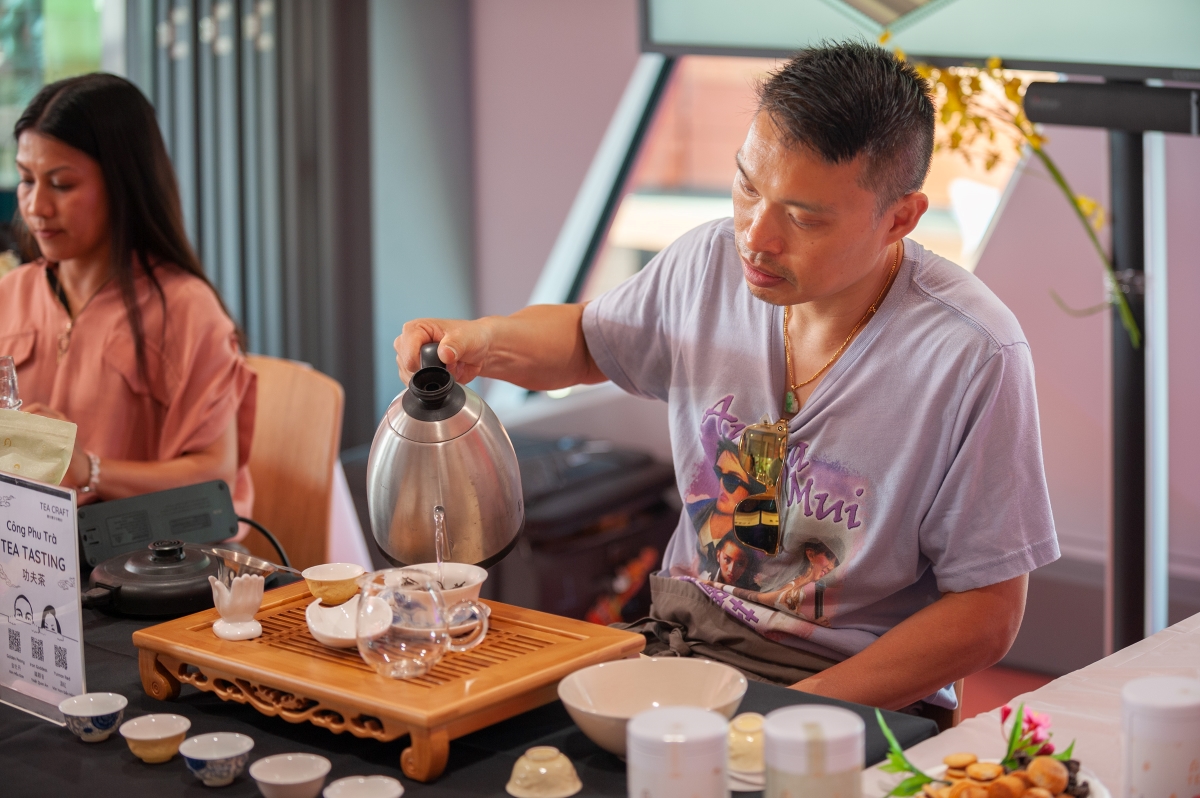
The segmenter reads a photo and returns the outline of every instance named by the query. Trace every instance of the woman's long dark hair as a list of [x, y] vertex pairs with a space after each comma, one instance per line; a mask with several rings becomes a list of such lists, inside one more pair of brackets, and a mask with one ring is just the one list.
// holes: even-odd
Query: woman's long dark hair
[[[16, 140], [27, 130], [51, 137], [88, 155], [99, 164], [105, 183], [108, 202], [111, 272], [120, 289], [134, 340], [139, 372], [144, 380], [148, 378], [142, 315], [136, 299], [135, 280], [140, 270], [158, 293], [166, 319], [166, 297], [154, 272], [160, 268], [176, 268], [196, 277], [212, 288], [220, 303], [220, 297], [207, 278], [187, 238], [175, 174], [150, 103], [133, 83], [112, 74], [95, 73], [61, 80], [43, 87], [30, 103], [13, 128]], [[42, 254], [18, 213], [15, 227], [30, 260]]]

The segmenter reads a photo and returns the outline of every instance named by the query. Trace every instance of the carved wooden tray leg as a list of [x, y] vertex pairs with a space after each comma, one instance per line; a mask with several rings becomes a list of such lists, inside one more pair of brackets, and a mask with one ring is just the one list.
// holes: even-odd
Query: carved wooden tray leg
[[410, 778], [422, 782], [428, 782], [441, 775], [447, 763], [449, 751], [449, 737], [446, 728], [424, 729], [413, 728], [410, 734], [410, 746], [403, 751], [400, 758], [402, 771]]
[[181, 685], [158, 660], [156, 652], [139, 648], [138, 657], [139, 672], [143, 687], [147, 694], [159, 700], [173, 700], [179, 696]]

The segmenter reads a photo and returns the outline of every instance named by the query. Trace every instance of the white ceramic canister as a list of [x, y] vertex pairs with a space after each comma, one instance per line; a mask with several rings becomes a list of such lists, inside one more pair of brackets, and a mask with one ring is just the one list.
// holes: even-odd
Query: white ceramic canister
[[645, 711], [631, 719], [627, 727], [627, 781], [629, 798], [727, 798], [726, 766], [728, 726], [726, 719], [720, 713], [693, 707], [664, 707]]
[[1122, 688], [1122, 712], [1123, 796], [1130, 798], [1161, 798], [1165, 796], [1189, 797], [1200, 794], [1200, 680], [1165, 676], [1141, 678], [1129, 682]]
[[865, 724], [857, 714], [842, 708], [817, 705], [803, 705], [779, 709], [768, 714], [764, 722], [765, 798], [861, 798], [861, 777], [865, 756]]

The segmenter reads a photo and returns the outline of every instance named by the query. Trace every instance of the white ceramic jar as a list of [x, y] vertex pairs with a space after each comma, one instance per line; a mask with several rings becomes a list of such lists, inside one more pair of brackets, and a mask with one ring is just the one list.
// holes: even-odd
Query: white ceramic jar
[[1192, 796], [1200, 793], [1200, 680], [1166, 676], [1141, 678], [1131, 681], [1122, 688], [1122, 723], [1123, 787], [1121, 795], [1130, 798], [1159, 798], [1163, 796]]
[[765, 798], [861, 798], [861, 777], [865, 756], [865, 724], [857, 714], [842, 708], [817, 705], [802, 705], [779, 709], [767, 715], [764, 722]]
[[645, 711], [631, 719], [627, 728], [627, 781], [629, 798], [725, 798], [729, 795], [726, 772], [728, 723], [719, 713], [694, 707], [664, 707]]

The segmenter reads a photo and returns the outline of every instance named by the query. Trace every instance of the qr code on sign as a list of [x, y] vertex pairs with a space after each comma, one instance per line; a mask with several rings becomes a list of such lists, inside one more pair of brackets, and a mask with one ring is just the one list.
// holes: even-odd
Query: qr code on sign
[[21, 653], [21, 638], [19, 630], [10, 628], [8, 631], [8, 646], [9, 650], [17, 653]]
[[68, 668], [67, 655], [67, 651], [65, 647], [54, 645], [54, 651], [55, 667], [62, 670], [66, 670]]
[[31, 657], [35, 660], [40, 661], [44, 661], [44, 654], [43, 641], [40, 639], [35, 637], [31, 637]]

